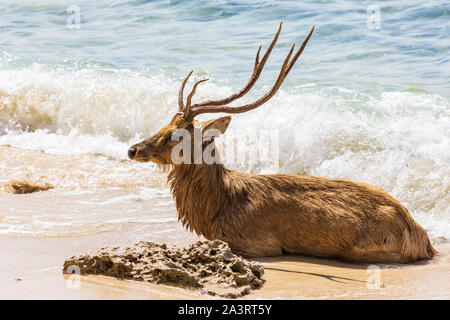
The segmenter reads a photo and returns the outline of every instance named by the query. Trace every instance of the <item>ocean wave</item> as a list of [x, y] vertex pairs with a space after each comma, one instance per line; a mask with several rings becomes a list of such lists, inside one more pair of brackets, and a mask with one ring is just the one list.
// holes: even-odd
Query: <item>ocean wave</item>
[[[450, 237], [450, 105], [445, 97], [425, 92], [391, 91], [370, 94], [337, 87], [305, 86], [283, 88], [273, 99], [257, 110], [244, 114], [234, 116], [226, 136], [247, 141], [240, 146], [247, 152], [260, 142], [257, 135], [249, 135], [249, 131], [275, 130], [279, 138], [277, 142], [279, 159], [277, 171], [299, 174], [347, 178], [379, 186], [385, 189], [407, 206], [416, 218], [436, 236]], [[36, 66], [30, 69], [0, 71], [0, 143], [28, 149], [39, 149], [49, 153], [62, 154], [96, 153], [122, 160], [126, 159], [127, 148], [132, 144], [150, 135], [168, 122], [177, 109], [177, 92], [182, 78], [160, 75], [150, 76], [127, 70], [111, 71], [87, 70], [52, 72]], [[230, 95], [235, 88], [212, 81], [200, 87], [196, 96], [197, 101]], [[263, 158], [253, 163], [228, 163], [231, 168], [257, 172], [267, 172], [272, 170]], [[248, 102], [264, 93], [269, 87], [257, 89], [242, 101]], [[199, 119], [206, 119], [212, 115], [204, 115]], [[204, 75], [197, 74], [197, 79]]]

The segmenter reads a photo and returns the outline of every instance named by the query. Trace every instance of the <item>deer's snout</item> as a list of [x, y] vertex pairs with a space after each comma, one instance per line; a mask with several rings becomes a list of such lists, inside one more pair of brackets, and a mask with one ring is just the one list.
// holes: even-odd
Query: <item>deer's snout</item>
[[128, 149], [128, 155], [129, 159], [141, 162], [146, 162], [151, 161], [151, 160], [154, 156], [153, 148], [147, 144], [141, 143], [133, 145]]
[[128, 156], [130, 159], [134, 159], [135, 155], [136, 157], [137, 149], [133, 147], [132, 147], [128, 150]]

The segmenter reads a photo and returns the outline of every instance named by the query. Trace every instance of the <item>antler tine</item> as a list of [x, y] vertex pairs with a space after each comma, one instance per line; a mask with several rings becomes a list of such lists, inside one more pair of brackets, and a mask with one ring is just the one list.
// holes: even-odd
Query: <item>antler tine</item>
[[184, 118], [187, 119], [189, 118], [190, 119], [194, 117], [190, 117], [191, 103], [192, 98], [194, 95], [196, 91], [197, 86], [201, 83], [210, 80], [208, 79], [202, 79], [195, 83], [190, 94], [188, 96], [185, 109], [184, 110]]
[[254, 70], [252, 75], [256, 73], [255, 72], [257, 69], [260, 62], [259, 61], [259, 56], [262, 46], [260, 45], [257, 51], [256, 57], [255, 59]]
[[282, 29], [282, 22], [280, 22], [279, 28], [272, 41], [269, 47], [263, 57], [261, 61], [259, 61], [259, 57], [261, 46], [258, 49], [255, 60], [254, 69], [251, 77], [249, 81], [245, 87], [240, 91], [226, 98], [218, 100], [210, 100], [200, 103], [192, 105], [193, 109], [198, 107], [211, 106], [218, 106], [228, 104], [237, 99], [245, 95], [254, 85], [258, 79], [263, 69], [265, 64], [269, 57], [278, 39], [280, 33]]
[[278, 90], [291, 69], [303, 51], [312, 34], [314, 30], [314, 25], [310, 32], [303, 42], [301, 46], [292, 59], [290, 59], [294, 49], [295, 43], [291, 48], [284, 62], [279, 75], [272, 89], [268, 92], [262, 97], [256, 101], [252, 103], [242, 106], [237, 107], [223, 106], [213, 107], [215, 106], [209, 106], [199, 107], [192, 110], [190, 115], [192, 118], [199, 114], [206, 113], [229, 113], [233, 114], [246, 112], [254, 109], [262, 105], [270, 99]]
[[296, 54], [294, 56], [290, 63], [288, 68], [286, 74], [290, 71], [299, 57], [302, 53], [307, 43], [312, 35], [315, 27], [314, 24], [310, 32], [303, 42]]
[[187, 76], [180, 87], [179, 92], [178, 104], [179, 106], [179, 112], [182, 112], [184, 109], [185, 108], [183, 99], [184, 89], [187, 82], [191, 75], [192, 75], [193, 71], [191, 71]]

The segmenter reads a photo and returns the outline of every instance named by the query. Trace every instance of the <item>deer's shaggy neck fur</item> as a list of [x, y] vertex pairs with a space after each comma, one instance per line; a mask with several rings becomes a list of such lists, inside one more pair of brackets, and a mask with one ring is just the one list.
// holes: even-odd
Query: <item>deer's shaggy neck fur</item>
[[198, 234], [210, 238], [217, 234], [213, 222], [220, 213], [228, 193], [225, 176], [231, 172], [221, 164], [181, 164], [173, 166], [169, 174], [168, 180], [173, 194], [178, 212], [178, 217], [182, 222], [190, 231], [194, 231]]

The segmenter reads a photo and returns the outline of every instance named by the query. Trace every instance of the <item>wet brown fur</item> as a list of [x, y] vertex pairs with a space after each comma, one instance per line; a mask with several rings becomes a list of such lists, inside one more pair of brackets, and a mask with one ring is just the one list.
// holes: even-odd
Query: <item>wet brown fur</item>
[[[406, 208], [380, 188], [343, 179], [334, 179], [284, 174], [256, 175], [229, 170], [221, 164], [172, 164], [169, 154], [175, 143], [167, 139], [176, 128], [185, 128], [194, 132], [194, 123], [184, 120], [177, 114], [168, 125], [163, 128], [153, 137], [133, 146], [137, 151], [136, 161], [152, 161], [160, 165], [170, 167], [169, 182], [175, 201], [179, 218], [188, 229], [211, 240], [216, 239], [226, 241], [234, 252], [246, 256], [277, 256], [286, 253], [342, 258], [348, 261], [378, 263], [404, 263], [430, 258], [436, 253], [424, 229], [414, 221]], [[232, 118], [223, 117], [200, 124], [203, 129], [214, 128], [224, 132]]]

